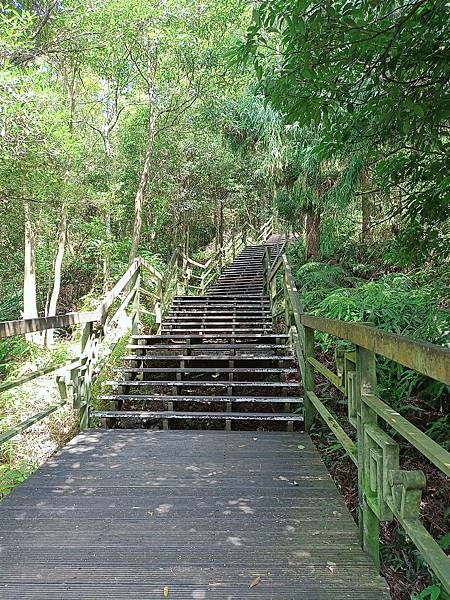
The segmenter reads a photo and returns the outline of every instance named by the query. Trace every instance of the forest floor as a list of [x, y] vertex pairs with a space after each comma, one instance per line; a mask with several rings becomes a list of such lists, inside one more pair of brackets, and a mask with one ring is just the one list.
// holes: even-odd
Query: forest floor
[[[2, 444], [0, 454], [0, 498], [25, 479], [78, 432], [78, 414], [69, 404], [64, 406], [32, 426], [25, 432]], [[29, 417], [42, 411], [61, 400], [56, 382], [55, 374], [51, 373], [2, 393], [2, 401], [0, 409], [0, 431], [4, 431], [17, 425]], [[16, 379], [46, 365], [64, 363], [70, 356], [75, 347], [74, 343], [65, 341], [59, 344], [53, 352], [37, 349], [26, 360], [17, 363], [7, 379]]]

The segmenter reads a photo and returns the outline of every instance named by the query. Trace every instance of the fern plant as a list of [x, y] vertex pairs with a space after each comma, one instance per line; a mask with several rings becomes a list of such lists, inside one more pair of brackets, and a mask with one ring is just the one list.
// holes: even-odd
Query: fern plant
[[[424, 278], [422, 273], [410, 275], [396, 273], [385, 275], [377, 281], [367, 281], [354, 277], [342, 266], [316, 262], [309, 262], [299, 267], [296, 272], [297, 285], [306, 311], [324, 317], [353, 322], [369, 322], [383, 330], [441, 345], [449, 345], [450, 315], [442, 306], [439, 280], [436, 284], [430, 283], [430, 277]], [[403, 401], [418, 391], [438, 408], [446, 391], [445, 386], [391, 361], [378, 357], [377, 364], [379, 387], [379, 392], [384, 398], [396, 401], [398, 410], [402, 410]], [[336, 345], [344, 349], [350, 349], [351, 345], [344, 341], [337, 341], [325, 334], [319, 334], [318, 339], [323, 351], [328, 351]]]

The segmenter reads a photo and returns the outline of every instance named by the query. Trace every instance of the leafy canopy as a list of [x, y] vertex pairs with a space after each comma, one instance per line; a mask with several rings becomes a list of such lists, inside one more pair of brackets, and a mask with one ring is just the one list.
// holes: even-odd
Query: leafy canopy
[[262, 0], [254, 8], [246, 39], [237, 52], [237, 58], [252, 61], [262, 88], [273, 106], [284, 114], [287, 121], [308, 125], [314, 124], [322, 129], [321, 142], [315, 151], [322, 156], [330, 156], [349, 147], [368, 149], [372, 174], [379, 189], [402, 193], [401, 213], [406, 215], [405, 240], [423, 243], [425, 251], [439, 242], [436, 228], [447, 216], [450, 182], [448, 171], [450, 157], [448, 134], [450, 65], [448, 59], [448, 24], [450, 15], [449, 6], [439, 0], [416, 0], [399, 4], [388, 0], [377, 2], [367, 0], [326, 2], [322, 0]]

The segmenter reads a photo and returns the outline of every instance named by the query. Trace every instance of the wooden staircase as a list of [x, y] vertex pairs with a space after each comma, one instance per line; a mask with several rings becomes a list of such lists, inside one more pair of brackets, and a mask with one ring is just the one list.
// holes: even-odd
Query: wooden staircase
[[175, 298], [170, 312], [162, 323], [160, 335], [134, 335], [128, 348], [129, 354], [123, 357], [124, 365], [117, 372], [117, 379], [104, 382], [111, 392], [100, 396], [100, 400], [109, 405], [109, 410], [91, 411], [91, 417], [100, 418], [106, 427], [145, 427], [161, 425], [165, 428], [173, 427], [218, 428], [231, 429], [234, 421], [246, 430], [264, 423], [264, 428], [275, 429], [282, 427], [292, 430], [301, 428], [303, 419], [297, 372], [287, 341], [289, 336], [273, 331], [270, 303], [264, 291], [263, 257], [265, 252], [265, 246], [249, 246], [226, 268], [206, 296], [180, 296]]

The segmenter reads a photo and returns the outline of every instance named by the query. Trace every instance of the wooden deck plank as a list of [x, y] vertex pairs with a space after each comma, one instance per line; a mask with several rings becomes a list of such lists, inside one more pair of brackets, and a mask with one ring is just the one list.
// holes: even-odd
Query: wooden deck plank
[[[355, 525], [308, 435], [301, 433], [257, 432], [118, 430], [90, 430], [79, 435], [0, 503], [0, 543], [3, 564], [0, 570], [0, 599], [137, 599], [162, 598], [164, 586], [169, 587], [169, 598], [239, 600], [247, 598], [290, 600], [388, 599], [389, 595], [385, 584], [375, 571], [367, 555], [360, 548]], [[259, 585], [249, 589], [250, 581], [257, 576], [262, 577]]]

